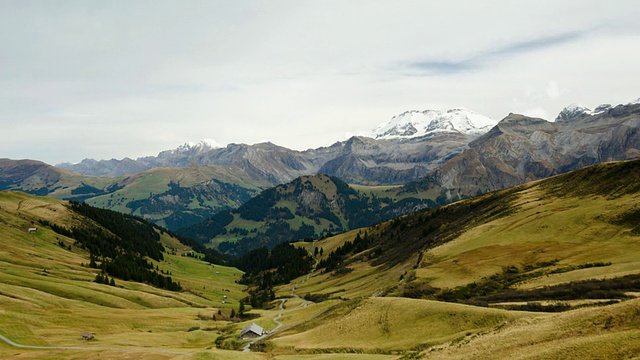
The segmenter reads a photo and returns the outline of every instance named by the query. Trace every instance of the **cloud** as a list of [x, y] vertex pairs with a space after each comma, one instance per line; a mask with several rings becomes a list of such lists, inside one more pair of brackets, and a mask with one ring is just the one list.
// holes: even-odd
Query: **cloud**
[[518, 55], [539, 50], [543, 50], [552, 47], [574, 42], [580, 40], [592, 32], [594, 30], [587, 30], [585, 31], [581, 31], [571, 32], [533, 39], [509, 44], [505, 46], [490, 50], [479, 56], [478, 59], [503, 56], [508, 55]]
[[546, 91], [547, 96], [552, 99], [555, 99], [559, 97], [561, 93], [561, 90], [557, 82], [553, 81], [548, 81], [548, 85]]
[[0, 157], [39, 159], [52, 163], [93, 158], [150, 156], [187, 142], [210, 138], [222, 144], [268, 140], [297, 150], [327, 145], [364, 132], [406, 110], [445, 109], [462, 106], [496, 119], [521, 110], [531, 114], [556, 114], [569, 103], [578, 102], [594, 107], [603, 102], [625, 102], [638, 97], [640, 50], [640, 8], [635, 0], [622, 0], [606, 7], [596, 0], [517, 2], [505, 0], [439, 2], [414, 0], [395, 2], [346, 1], [308, 2], [285, 0], [280, 2], [158, 1], [128, 3], [87, 1], [45, 2], [0, 2], [0, 45], [3, 49], [0, 70], [0, 127], [4, 136], [0, 148]]
[[494, 65], [499, 61], [509, 57], [518, 56], [559, 46], [579, 41], [589, 35], [593, 30], [569, 32], [512, 43], [491, 49], [480, 50], [473, 55], [461, 60], [428, 59], [412, 62], [408, 62], [395, 67], [401, 72], [408, 75], [444, 75], [460, 73], [485, 68]]

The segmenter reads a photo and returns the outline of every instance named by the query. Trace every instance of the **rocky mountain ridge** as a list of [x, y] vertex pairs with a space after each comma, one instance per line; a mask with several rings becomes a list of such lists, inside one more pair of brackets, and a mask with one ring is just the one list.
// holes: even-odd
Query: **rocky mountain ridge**
[[175, 149], [163, 151], [156, 156], [141, 157], [135, 160], [129, 158], [105, 160], [86, 159], [76, 164], [63, 163], [56, 166], [67, 170], [95, 176], [118, 176], [136, 173], [158, 167], [184, 167], [192, 164], [221, 166], [239, 168], [254, 180], [276, 185], [288, 182], [300, 176], [321, 173], [339, 177], [350, 183], [370, 185], [396, 185], [418, 180], [445, 160], [463, 151], [469, 142], [490, 129], [496, 122], [486, 117], [464, 109], [454, 109], [444, 112], [432, 110], [407, 112], [399, 115], [374, 130], [374, 138], [355, 136], [345, 141], [339, 141], [330, 146], [302, 151], [293, 150], [267, 142], [252, 145], [240, 144], [230, 144], [225, 147], [218, 147], [209, 140], [194, 144], [185, 144]]
[[608, 105], [600, 106], [593, 112], [585, 108], [569, 107], [561, 112], [556, 122], [514, 114], [510, 114], [487, 133], [468, 144], [469, 148], [440, 166], [422, 182], [423, 188], [432, 187], [436, 184], [446, 191], [450, 197], [466, 197], [506, 188], [523, 183], [564, 173], [587, 166], [610, 161], [632, 159], [640, 157], [640, 103], [630, 103], [613, 107]]

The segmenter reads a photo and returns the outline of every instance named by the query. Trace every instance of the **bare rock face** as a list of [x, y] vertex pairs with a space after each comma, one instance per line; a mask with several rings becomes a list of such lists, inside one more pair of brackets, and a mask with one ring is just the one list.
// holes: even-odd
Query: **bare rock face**
[[448, 191], [450, 196], [470, 196], [480, 193], [501, 189], [608, 161], [631, 159], [640, 157], [640, 104], [627, 104], [614, 107], [602, 106], [596, 111], [574, 108], [575, 111], [563, 111], [556, 122], [548, 122], [544, 120], [514, 114], [510, 114], [488, 133], [470, 143], [468, 149], [439, 167], [432, 175], [441, 186]]
[[263, 143], [251, 145], [241, 144], [230, 144], [223, 148], [212, 148], [205, 145], [183, 146], [177, 149], [164, 151], [155, 157], [146, 157], [135, 160], [127, 159], [98, 161], [87, 159], [77, 164], [59, 164], [58, 167], [88, 175], [105, 176], [116, 176], [140, 172], [157, 167], [186, 167], [192, 164], [221, 166], [238, 169], [258, 183], [267, 183], [274, 185], [286, 183], [298, 177], [320, 173], [339, 177], [350, 183], [373, 185], [403, 184], [410, 181], [417, 181], [444, 161], [462, 152], [477, 135], [454, 131], [448, 132], [440, 131], [419, 137], [383, 139], [377, 140], [366, 137], [353, 137], [346, 141], [336, 143], [331, 146], [303, 151], [293, 150], [270, 143]]
[[338, 177], [349, 183], [355, 183], [369, 185], [402, 184], [420, 179], [448, 159], [462, 152], [475, 136], [467, 135], [457, 132], [440, 132], [416, 138], [404, 139], [388, 139], [376, 140], [364, 137], [354, 137], [348, 140], [340, 153], [333, 159], [327, 162], [320, 168], [319, 172]]

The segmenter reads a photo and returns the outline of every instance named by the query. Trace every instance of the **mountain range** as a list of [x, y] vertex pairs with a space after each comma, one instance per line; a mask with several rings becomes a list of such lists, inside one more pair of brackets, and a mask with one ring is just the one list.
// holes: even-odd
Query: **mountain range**
[[[463, 152], [440, 166], [429, 177], [430, 184], [436, 183], [452, 196], [465, 197], [501, 189], [608, 161], [631, 159], [640, 157], [640, 102], [635, 102], [630, 104], [614, 106], [606, 105], [600, 106], [593, 112], [585, 108], [577, 109], [573, 106], [563, 110], [555, 122], [515, 114], [511, 114], [501, 121], [486, 134], [471, 142]], [[423, 182], [424, 187], [434, 186]]]
[[[339, 206], [329, 206], [327, 199], [335, 198], [335, 191], [324, 191], [312, 184], [326, 181], [305, 176], [303, 183], [310, 183], [306, 191], [313, 192], [318, 199], [314, 204], [326, 204], [314, 217], [304, 216], [300, 209], [305, 207], [301, 187], [295, 182], [272, 189], [268, 196], [266, 192], [228, 213], [221, 213], [206, 221], [180, 230], [204, 243], [210, 242], [223, 251], [239, 254], [263, 245], [272, 246], [289, 238], [313, 237], [326, 232], [354, 229], [415, 211], [424, 207], [433, 207], [458, 199], [503, 189], [599, 163], [640, 157], [640, 103], [615, 106], [601, 106], [594, 112], [584, 108], [577, 112], [568, 107], [558, 117], [556, 122], [510, 114], [488, 132], [470, 143], [467, 149], [438, 166], [424, 180], [376, 192], [360, 187], [356, 199], [346, 191], [351, 188], [337, 186], [342, 200], [334, 203], [358, 208], [359, 212], [350, 214]], [[249, 219], [241, 214], [253, 211], [257, 202], [261, 202], [261, 218]], [[283, 209], [289, 215], [268, 219], [267, 214], [282, 214]], [[299, 232], [306, 223], [307, 233]], [[367, 140], [376, 144], [383, 140]], [[352, 224], [353, 215], [359, 222]], [[430, 138], [429, 134], [418, 139]], [[381, 150], [371, 145], [370, 149]], [[317, 217], [324, 218], [322, 224]]]
[[[396, 217], [419, 206], [428, 206], [505, 188], [602, 162], [640, 157], [639, 135], [640, 103], [636, 101], [625, 105], [601, 105], [593, 111], [577, 105], [568, 106], [558, 116], [555, 123], [512, 113], [483, 134], [491, 120], [466, 110], [407, 112], [376, 128], [372, 137], [358, 136], [326, 147], [304, 151], [295, 151], [270, 143], [250, 145], [232, 144], [220, 148], [207, 142], [185, 145], [173, 150], [162, 151], [157, 157], [117, 160], [87, 160], [75, 165], [63, 165], [69, 169], [95, 175], [83, 175], [32, 160], [17, 161], [5, 159], [0, 162], [0, 189], [21, 190], [34, 194], [81, 201], [97, 206], [140, 216], [174, 230], [181, 228], [193, 235], [193, 231], [185, 229], [192, 225], [197, 227], [197, 238], [206, 243], [218, 235], [217, 230], [207, 230], [207, 222], [199, 223], [221, 211], [236, 209], [263, 190], [290, 183], [301, 177], [317, 174], [325, 174], [351, 184], [377, 185], [396, 184], [403, 186], [376, 189], [375, 195], [380, 199], [387, 198], [392, 202], [413, 200], [410, 206], [393, 207]], [[330, 231], [351, 229], [347, 222], [332, 222], [334, 228], [315, 226], [315, 236]], [[365, 225], [381, 220], [380, 211], [372, 208], [369, 214], [360, 214]], [[360, 196], [369, 196], [370, 189], [360, 186]], [[110, 176], [118, 173], [147, 169], [133, 174]], [[291, 203], [292, 212], [298, 206]], [[338, 211], [334, 216], [345, 216]], [[265, 224], [251, 227], [258, 229]]]
[[345, 141], [339, 141], [330, 146], [302, 151], [293, 150], [267, 142], [253, 145], [239, 144], [230, 144], [225, 147], [218, 147], [205, 141], [193, 144], [185, 144], [175, 149], [163, 151], [156, 156], [141, 157], [135, 160], [127, 158], [120, 160], [100, 160], [86, 159], [76, 164], [63, 163], [56, 166], [67, 170], [94, 176], [118, 176], [136, 173], [158, 167], [185, 167], [193, 164], [221, 166], [240, 169], [253, 180], [276, 185], [288, 182], [300, 176], [321, 173], [339, 177], [350, 183], [377, 185], [402, 184], [420, 179], [441, 162], [461, 152], [469, 143], [498, 122], [464, 109], [455, 109], [445, 112], [429, 110], [421, 112], [414, 111], [401, 114], [378, 126], [373, 132], [371, 137], [355, 136]]

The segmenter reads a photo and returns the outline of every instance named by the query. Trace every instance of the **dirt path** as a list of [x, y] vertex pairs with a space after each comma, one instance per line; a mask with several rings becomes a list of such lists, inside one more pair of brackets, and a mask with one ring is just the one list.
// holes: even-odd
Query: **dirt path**
[[[272, 320], [278, 325], [268, 333], [256, 338], [252, 340], [243, 348], [243, 352], [250, 352], [250, 346], [260, 340], [264, 339], [273, 335], [278, 329], [284, 325], [278, 320], [283, 316], [285, 299], [280, 299], [281, 302], [279, 307], [280, 311], [279, 314]], [[319, 262], [318, 258], [314, 258], [315, 263], [310, 272], [306, 277], [301, 283], [303, 283], [308, 280], [309, 280], [316, 268]], [[295, 292], [299, 283], [293, 284], [290, 295], [298, 299], [303, 299], [299, 296]], [[304, 300], [298, 307], [308, 306], [308, 305], [313, 302]], [[310, 253], [311, 255], [313, 252], [313, 247]]]
[[56, 350], [65, 351], [69, 350], [82, 351], [114, 351], [137, 352], [159, 353], [181, 355], [189, 354], [191, 352], [168, 350], [164, 349], [144, 348], [118, 347], [87, 346], [39, 346], [19, 344], [0, 334], [0, 339], [12, 346], [23, 349], [38, 350]]
[[252, 340], [243, 348], [243, 352], [251, 352], [250, 347], [255, 343], [260, 340], [264, 339], [275, 333], [275, 332], [284, 324], [278, 320], [283, 316], [284, 306], [285, 301], [286, 303], [286, 299], [280, 299], [281, 302], [279, 306], [280, 311], [279, 314], [272, 320], [278, 325], [268, 333], [264, 334], [263, 335]]

